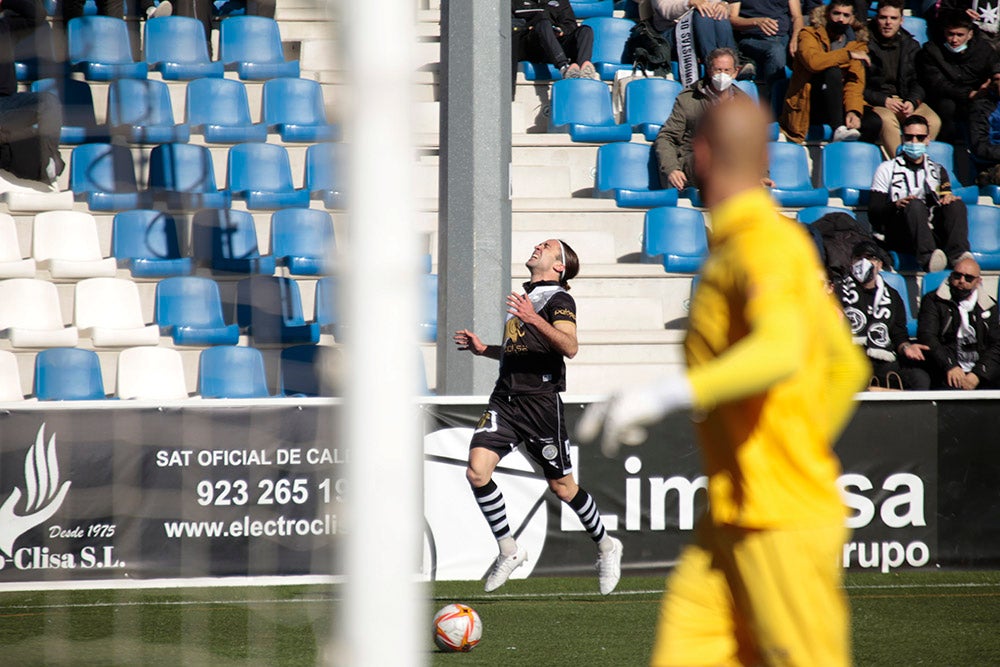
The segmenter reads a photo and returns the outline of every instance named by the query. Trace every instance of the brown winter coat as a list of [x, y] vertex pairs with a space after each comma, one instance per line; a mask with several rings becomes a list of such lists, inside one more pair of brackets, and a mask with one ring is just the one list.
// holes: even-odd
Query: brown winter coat
[[851, 59], [848, 51], [868, 51], [868, 28], [856, 19], [852, 25], [854, 39], [847, 42], [844, 48], [830, 50], [831, 41], [825, 27], [827, 22], [826, 5], [815, 8], [811, 15], [811, 24], [801, 30], [798, 39], [798, 47], [793, 64], [793, 70], [779, 123], [789, 140], [803, 144], [810, 122], [811, 80], [815, 74], [831, 67], [840, 67], [844, 73], [844, 104], [845, 112], [853, 111], [861, 115], [865, 105], [863, 96], [865, 84], [865, 71], [863, 61]]

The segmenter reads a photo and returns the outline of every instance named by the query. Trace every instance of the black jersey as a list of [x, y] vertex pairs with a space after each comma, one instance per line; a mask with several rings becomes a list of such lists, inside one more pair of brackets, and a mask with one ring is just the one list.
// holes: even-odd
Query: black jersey
[[[506, 323], [500, 363], [500, 372], [494, 391], [503, 394], [536, 394], [566, 391], [564, 356], [534, 327], [525, 324], [517, 317], [509, 315]], [[576, 324], [575, 300], [555, 281], [541, 281], [525, 285], [525, 291], [538, 313], [549, 323], [565, 320]]]

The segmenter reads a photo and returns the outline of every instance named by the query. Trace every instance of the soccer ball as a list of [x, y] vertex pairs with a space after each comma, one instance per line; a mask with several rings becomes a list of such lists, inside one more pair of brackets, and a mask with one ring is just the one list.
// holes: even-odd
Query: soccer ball
[[438, 611], [434, 618], [434, 638], [436, 645], [444, 652], [468, 652], [478, 644], [482, 635], [483, 625], [477, 612], [467, 605], [461, 604], [450, 604]]

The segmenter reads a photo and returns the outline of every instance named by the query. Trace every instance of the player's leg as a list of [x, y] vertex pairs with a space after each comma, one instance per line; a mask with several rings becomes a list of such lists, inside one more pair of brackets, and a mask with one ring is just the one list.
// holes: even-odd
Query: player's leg
[[509, 526], [505, 500], [501, 491], [492, 478], [493, 473], [503, 454], [510, 451], [517, 443], [516, 435], [506, 424], [504, 405], [491, 403], [478, 424], [471, 441], [466, 475], [477, 503], [497, 541], [499, 553], [487, 577], [484, 590], [491, 592], [504, 584], [515, 569], [526, 562], [528, 555], [525, 549], [517, 544]]
[[585, 529], [598, 548], [597, 566], [601, 593], [607, 594], [614, 590], [619, 580], [623, 547], [621, 542], [607, 533], [595, 501], [587, 491], [578, 485], [573, 477], [570, 445], [563, 413], [563, 405], [558, 394], [526, 397], [521, 411], [526, 421], [522, 425], [525, 435], [527, 453], [541, 466], [552, 492], [576, 513]]

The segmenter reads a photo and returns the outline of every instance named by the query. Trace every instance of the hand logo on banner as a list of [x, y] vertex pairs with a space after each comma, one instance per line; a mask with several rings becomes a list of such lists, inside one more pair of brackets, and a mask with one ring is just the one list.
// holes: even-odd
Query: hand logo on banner
[[47, 448], [44, 443], [44, 433], [45, 423], [39, 429], [35, 442], [29, 449], [25, 459], [25, 485], [27, 493], [26, 514], [19, 515], [14, 511], [23, 493], [16, 486], [0, 507], [0, 549], [7, 557], [13, 557], [14, 542], [23, 534], [52, 517], [62, 504], [72, 482], [66, 481], [60, 487], [58, 464], [55, 453], [55, 435], [50, 437]]

